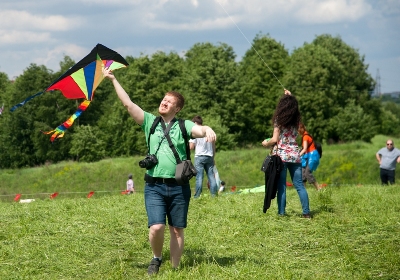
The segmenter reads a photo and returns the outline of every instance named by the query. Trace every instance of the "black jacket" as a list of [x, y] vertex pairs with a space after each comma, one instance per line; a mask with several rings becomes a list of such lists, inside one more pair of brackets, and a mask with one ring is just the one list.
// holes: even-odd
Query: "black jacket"
[[269, 208], [271, 204], [271, 200], [275, 198], [277, 193], [277, 186], [279, 179], [281, 170], [283, 169], [283, 163], [281, 159], [278, 155], [272, 155], [265, 171], [265, 193], [263, 209], [263, 213], [267, 213], [266, 212]]

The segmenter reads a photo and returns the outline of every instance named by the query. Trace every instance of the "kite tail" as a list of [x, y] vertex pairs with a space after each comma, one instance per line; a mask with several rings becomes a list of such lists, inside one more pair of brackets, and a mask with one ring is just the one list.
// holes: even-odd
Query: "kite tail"
[[83, 113], [90, 104], [91, 101], [87, 100], [84, 100], [79, 106], [76, 112], [62, 124], [53, 130], [46, 132], [41, 131], [45, 134], [49, 134], [53, 133], [50, 139], [51, 143], [55, 140], [64, 136], [66, 129], [67, 129], [72, 126], [75, 120], [76, 119]]
[[16, 110], [17, 108], [22, 106], [26, 104], [25, 103], [34, 98], [44, 93], [46, 91], [41, 91], [43, 92], [39, 92], [31, 96], [30, 96], [20, 103], [13, 106], [10, 110], [12, 112]]

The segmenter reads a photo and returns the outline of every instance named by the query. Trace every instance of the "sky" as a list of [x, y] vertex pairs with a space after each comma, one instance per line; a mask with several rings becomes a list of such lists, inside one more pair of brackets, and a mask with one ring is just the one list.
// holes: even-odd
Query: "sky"
[[314, 40], [316, 36], [324, 34], [341, 37], [344, 42], [358, 51], [365, 59], [365, 64], [369, 65], [368, 71], [374, 79], [379, 78], [382, 93], [400, 91], [400, 0], [107, 0], [0, 0], [0, 72], [6, 73], [11, 80], [20, 75], [32, 63], [45, 66], [54, 71], [59, 71], [59, 64], [66, 54], [77, 62], [92, 50], [96, 44], [100, 43], [118, 52], [123, 56], [151, 55], [159, 50], [168, 53], [172, 51], [182, 55], [195, 44], [209, 42], [214, 44], [225, 43], [232, 46], [239, 62], [246, 51], [253, 47], [251, 43], [258, 33], [267, 35], [279, 42], [290, 52]]

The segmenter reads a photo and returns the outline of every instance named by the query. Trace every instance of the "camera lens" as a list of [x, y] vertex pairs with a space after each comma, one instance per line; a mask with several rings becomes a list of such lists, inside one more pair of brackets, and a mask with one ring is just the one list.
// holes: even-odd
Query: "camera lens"
[[139, 166], [142, 168], [146, 168], [147, 166], [146, 161], [144, 160], [140, 161], [139, 162]]

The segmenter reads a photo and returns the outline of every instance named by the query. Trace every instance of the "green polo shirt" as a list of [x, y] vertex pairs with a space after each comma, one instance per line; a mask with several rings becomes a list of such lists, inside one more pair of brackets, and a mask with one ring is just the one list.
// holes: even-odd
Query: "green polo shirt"
[[[154, 167], [146, 172], [150, 176], [154, 177], [171, 178], [175, 178], [176, 164], [176, 160], [167, 140], [164, 136], [161, 123], [158, 123], [153, 134], [150, 137], [150, 146], [148, 142], [147, 144], [150, 148], [150, 154], [154, 154], [158, 147], [161, 140], [161, 144], [156, 156], [158, 160], [158, 164]], [[169, 131], [170, 138], [181, 160], [186, 160], [186, 145], [177, 119]], [[141, 127], [145, 134], [147, 141], [150, 130], [156, 116], [148, 112], [144, 112], [144, 121]], [[185, 119], [185, 127], [187, 131], [187, 136], [189, 140], [191, 137], [191, 130], [195, 124], [191, 121]], [[168, 127], [167, 122], [166, 125]]]

